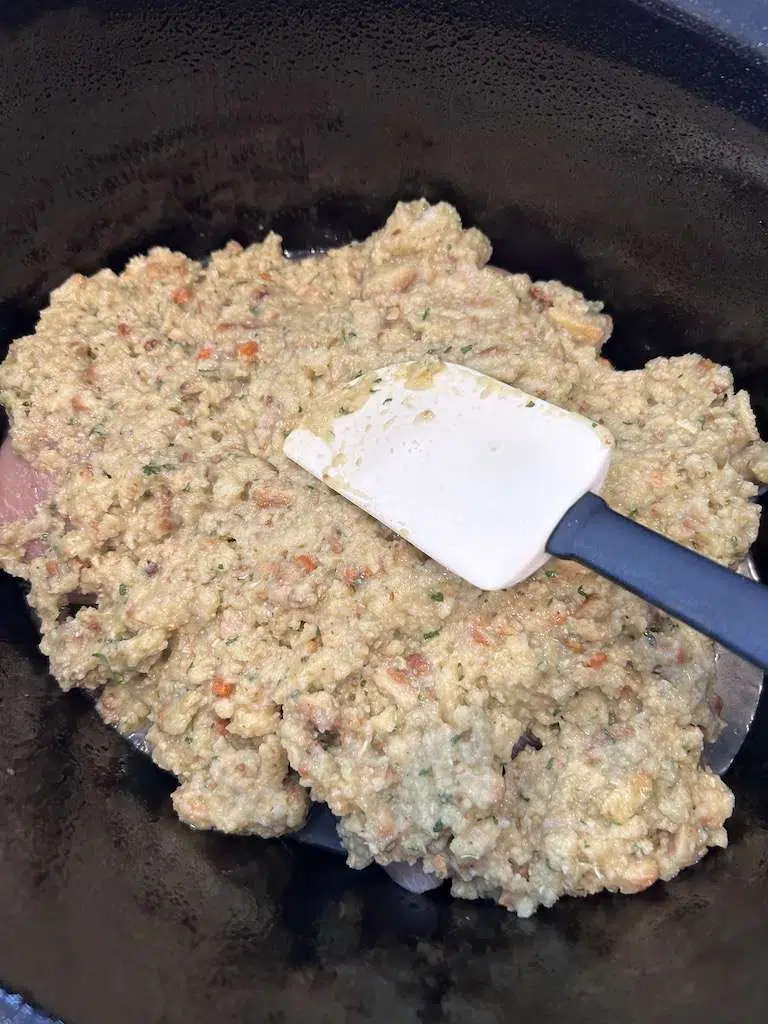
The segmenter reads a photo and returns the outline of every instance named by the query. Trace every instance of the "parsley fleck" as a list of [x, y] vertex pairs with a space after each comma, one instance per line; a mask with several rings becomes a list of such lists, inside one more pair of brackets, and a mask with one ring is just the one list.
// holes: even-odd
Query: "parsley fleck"
[[171, 470], [175, 468], [172, 464], [162, 464], [150, 463], [143, 466], [143, 473], [146, 475], [156, 475], [162, 473], [162, 472]]
[[123, 597], [127, 596], [129, 589], [128, 585], [125, 583], [120, 583], [118, 590], [119, 596]]
[[363, 372], [364, 371], [360, 370], [356, 373], [355, 373], [351, 380], [355, 380], [361, 377]]
[[96, 423], [92, 428], [89, 435], [93, 435], [101, 437], [105, 436], [106, 430], [104, 423]]
[[444, 594], [439, 591], [431, 592], [429, 596], [431, 600], [437, 602], [442, 603], [444, 600]]
[[446, 354], [450, 353], [452, 349], [452, 345], [448, 345], [444, 350], [444, 354]]
[[650, 646], [655, 647], [657, 643], [656, 633], [651, 629], [649, 628], [644, 631], [643, 635]]
[[553, 766], [554, 761], [551, 757], [546, 764], [546, 769], [550, 771]]
[[628, 517], [631, 518], [635, 518], [638, 514], [638, 508], [637, 506], [633, 506], [628, 512]]
[[583, 587], [581, 585], [577, 588], [577, 593], [578, 591], [579, 595], [586, 599], [589, 595], [588, 594]]
[[422, 321], [426, 321], [428, 318], [430, 314], [430, 308], [425, 308], [423, 312], [421, 317]]
[[461, 737], [459, 734], [455, 734], [451, 737], [450, 741], [452, 745], [457, 745], [460, 741]]
[[544, 575], [548, 578], [554, 578], [557, 576], [557, 572], [553, 570], [545, 570]]
[[226, 646], [231, 646], [239, 639], [239, 635], [237, 635], [230, 638], [225, 641]]
[[424, 640], [432, 639], [436, 637], [440, 634], [441, 630], [440, 628], [434, 630], [426, 632], [423, 635]]
[[533, 400], [529, 400], [526, 404], [526, 408], [530, 408], [535, 406], [535, 402]]
[[418, 772], [419, 776], [424, 778], [432, 776], [432, 769], [428, 767], [427, 768], [423, 768]]
[[435, 832], [439, 832], [445, 829], [445, 825], [442, 820], [439, 819], [434, 822], [433, 831]]
[[470, 352], [472, 350], [473, 346], [472, 344], [467, 344], [469, 345], [462, 346], [460, 350], [462, 354], [466, 354]]
[[350, 409], [344, 406], [339, 407], [339, 414], [342, 415], [349, 415], [351, 411], [350, 410]]

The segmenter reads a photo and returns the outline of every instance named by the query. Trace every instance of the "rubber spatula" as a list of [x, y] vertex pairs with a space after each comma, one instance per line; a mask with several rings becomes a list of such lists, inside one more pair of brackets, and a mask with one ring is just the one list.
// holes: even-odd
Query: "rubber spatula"
[[624, 587], [763, 668], [768, 668], [768, 587], [745, 578], [610, 509], [599, 494], [609, 469], [613, 439], [601, 426], [466, 367], [433, 359], [391, 365], [359, 377], [326, 395], [284, 442], [285, 455], [461, 578], [486, 591], [512, 587], [540, 568], [552, 556], [574, 559]]

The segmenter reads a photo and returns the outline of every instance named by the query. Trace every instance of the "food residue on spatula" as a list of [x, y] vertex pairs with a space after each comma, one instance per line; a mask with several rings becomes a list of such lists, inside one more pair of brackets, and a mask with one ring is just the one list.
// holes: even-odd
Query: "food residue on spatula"
[[[386, 365], [323, 396], [319, 402], [286, 438], [283, 451], [291, 459], [459, 577], [484, 590], [500, 590], [517, 584], [547, 563], [547, 539], [567, 511], [589, 491], [599, 491], [606, 478], [614, 440], [604, 426], [467, 367], [430, 358]], [[347, 398], [354, 393], [354, 409]]]

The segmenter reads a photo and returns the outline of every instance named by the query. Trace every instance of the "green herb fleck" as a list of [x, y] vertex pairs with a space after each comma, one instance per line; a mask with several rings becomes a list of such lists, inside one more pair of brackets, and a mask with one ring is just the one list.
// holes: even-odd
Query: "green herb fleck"
[[102, 423], [97, 423], [91, 428], [90, 435], [102, 437], [106, 435], [106, 426]]
[[439, 819], [434, 822], [433, 831], [435, 832], [439, 832], [445, 829], [445, 825], [442, 820]]
[[577, 589], [578, 594], [585, 599], [589, 596], [587, 592], [585, 591], [584, 587], [580, 585]]
[[557, 572], [553, 570], [545, 570], [544, 575], [548, 578], [553, 578], [557, 577]]
[[551, 770], [553, 766], [554, 762], [554, 758], [550, 758], [547, 762], [546, 767], [547, 770]]
[[235, 635], [225, 641], [226, 646], [231, 646], [239, 639], [239, 635]]
[[418, 773], [420, 777], [426, 778], [432, 776], [432, 769], [428, 767], [421, 769]]
[[166, 471], [172, 470], [176, 467], [172, 464], [167, 463], [163, 464], [150, 463], [143, 466], [143, 473], [146, 475], [156, 475]]
[[656, 632], [649, 628], [644, 631], [643, 635], [650, 646], [655, 647], [657, 643], [657, 638], [655, 633]]
[[451, 352], [452, 350], [452, 345], [448, 345], [444, 350], [444, 354], [447, 354]]
[[315, 485], [313, 484], [307, 484], [307, 489], [311, 490], [312, 492], [315, 488]]
[[628, 512], [628, 517], [631, 518], [635, 518], [638, 514], [638, 508], [637, 506], [633, 506]]
[[440, 603], [444, 602], [444, 594], [439, 591], [431, 592], [429, 596], [431, 600]]
[[423, 635], [424, 640], [428, 640], [432, 639], [436, 637], [440, 634], [441, 630], [440, 628], [434, 630], [426, 632]]
[[342, 415], [349, 415], [351, 411], [350, 409], [342, 405], [339, 409], [339, 414]]
[[472, 350], [473, 346], [472, 344], [467, 344], [469, 345], [462, 346], [460, 350], [462, 354], [466, 354], [470, 352]]
[[421, 317], [422, 321], [426, 321], [428, 318], [430, 314], [430, 308], [425, 308], [423, 312]]
[[455, 745], [459, 743], [461, 738], [462, 737], [458, 734], [454, 734], [451, 738], [450, 743], [451, 741], [451, 745]]
[[364, 371], [360, 370], [358, 372], [354, 374], [351, 380], [355, 380], [361, 377], [362, 377], [363, 372]]
[[535, 402], [533, 400], [529, 400], [526, 404], [526, 408], [531, 408], [535, 406]]
[[129, 589], [128, 585], [125, 583], [120, 583], [118, 588], [118, 592], [120, 597], [126, 597], [128, 593]]

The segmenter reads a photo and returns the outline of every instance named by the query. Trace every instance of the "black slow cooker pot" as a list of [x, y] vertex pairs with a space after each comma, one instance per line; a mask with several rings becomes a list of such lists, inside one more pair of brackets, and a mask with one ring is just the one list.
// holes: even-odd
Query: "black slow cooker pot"
[[[332, 0], [328, 3], [179, 0], [7, 0], [1, 10], [0, 328], [5, 342], [30, 330], [47, 293], [74, 271], [89, 272], [162, 242], [199, 257], [231, 237], [252, 241], [274, 226], [294, 250], [360, 238], [379, 225], [397, 197], [447, 198], [492, 238], [498, 265], [560, 279], [606, 301], [617, 325], [608, 353], [619, 367], [639, 366], [652, 355], [696, 350], [732, 364], [768, 427], [768, 69], [760, 60], [760, 0], [730, 6], [691, 0], [679, 9], [623, 0]], [[768, 992], [768, 714], [764, 709], [728, 780], [738, 796], [729, 849], [640, 896], [567, 900], [525, 922], [492, 905], [401, 892], [377, 868], [352, 873], [339, 857], [294, 844], [191, 832], [174, 818], [168, 798], [173, 782], [98, 721], [85, 697], [60, 694], [48, 677], [19, 586], [6, 576], [0, 584], [0, 983], [68, 1024], [243, 1024], [545, 1021], [578, 1022], [750, 1022], [762, 1017]], [[33, 1020], [30, 1010], [11, 997], [0, 1000], [0, 1020]], [[717, 28], [693, 20], [685, 11], [720, 17]]]

